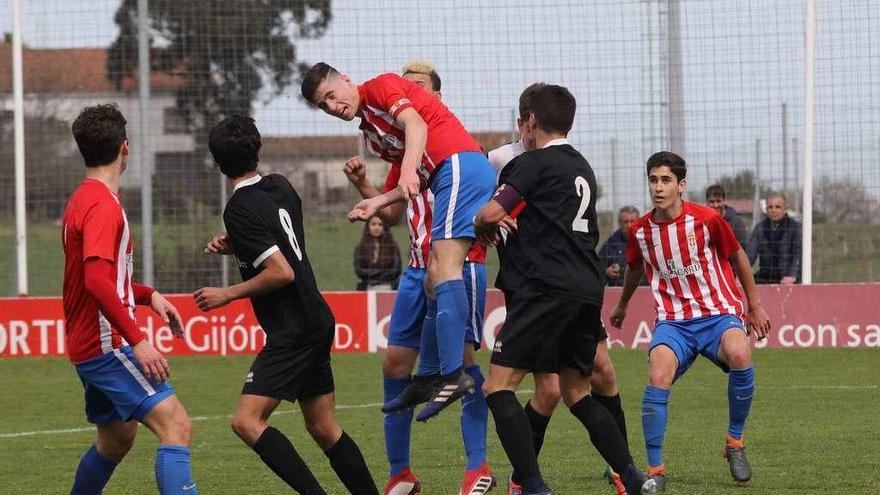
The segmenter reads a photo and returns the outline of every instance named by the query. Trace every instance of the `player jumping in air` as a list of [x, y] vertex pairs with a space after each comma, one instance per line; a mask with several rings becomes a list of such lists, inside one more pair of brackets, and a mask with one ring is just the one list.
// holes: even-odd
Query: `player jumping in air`
[[573, 123], [576, 103], [570, 92], [561, 86], [547, 85], [532, 92], [528, 125], [536, 149], [521, 155], [504, 168], [499, 179], [499, 187], [492, 201], [483, 207], [475, 218], [475, 231], [487, 242], [498, 242], [499, 224], [525, 200], [525, 206], [517, 218], [517, 232], [508, 234], [500, 251], [501, 265], [496, 285], [504, 291], [508, 308], [507, 317], [495, 343], [489, 376], [484, 387], [487, 402], [495, 420], [497, 433], [514, 469], [516, 483], [522, 487], [522, 494], [552, 494], [541, 475], [526, 414], [514, 393], [527, 373], [558, 373], [562, 398], [572, 413], [586, 428], [595, 447], [610, 466], [619, 473], [629, 495], [654, 494], [656, 483], [635, 467], [624, 437], [609, 411], [590, 395], [590, 376], [599, 339], [603, 332], [600, 310], [603, 296], [603, 284], [595, 248], [599, 237], [595, 204], [597, 187], [594, 174], [589, 164], [568, 142], [566, 137]]
[[85, 108], [73, 122], [72, 131], [87, 168], [87, 176], [70, 198], [64, 212], [62, 238], [65, 260], [63, 295], [67, 350], [85, 390], [85, 408], [88, 421], [97, 425], [96, 441], [83, 456], [76, 471], [72, 495], [100, 494], [117, 466], [132, 447], [140, 421], [153, 431], [160, 443], [156, 451], [155, 474], [160, 493], [164, 495], [197, 494], [190, 470], [190, 420], [167, 380], [171, 373], [167, 361], [150, 343], [135, 322], [135, 305], [150, 306], [179, 338], [183, 334], [179, 314], [173, 305], [153, 288], [133, 282], [132, 236], [119, 194], [120, 175], [125, 171], [129, 152], [125, 119], [115, 105], [104, 104]]
[[[428, 297], [424, 287], [429, 256], [433, 194], [427, 189], [404, 203], [395, 203], [376, 212], [388, 226], [399, 223], [404, 214], [410, 238], [410, 262], [398, 287], [388, 333], [388, 346], [383, 360], [384, 426], [386, 453], [390, 468], [390, 476], [385, 488], [385, 495], [410, 495], [421, 492], [421, 483], [410, 467], [410, 438], [414, 406], [430, 400], [435, 382], [441, 376], [436, 333], [436, 300]], [[474, 379], [476, 390], [462, 395], [461, 431], [467, 457], [467, 467], [458, 492], [462, 495], [478, 495], [486, 492], [496, 483], [486, 460], [486, 446], [488, 410], [480, 389], [484, 380], [479, 366], [475, 361], [474, 351], [480, 347], [487, 276], [485, 266], [485, 245], [475, 242], [465, 262], [463, 276], [470, 308], [465, 336], [464, 371]], [[441, 80], [432, 64], [422, 61], [412, 61], [403, 66], [403, 77], [414, 82], [440, 99]], [[365, 200], [380, 195], [379, 191], [366, 177], [366, 163], [362, 157], [354, 156], [345, 163], [344, 172]], [[400, 162], [391, 165], [384, 188], [386, 192], [396, 188], [400, 173]], [[419, 364], [416, 376], [410, 379], [418, 356]]]
[[334, 317], [318, 289], [305, 247], [302, 201], [285, 177], [274, 174], [263, 177], [256, 172], [262, 138], [250, 117], [230, 116], [214, 126], [209, 135], [209, 149], [219, 169], [229, 180], [234, 190], [224, 210], [223, 217], [228, 236], [207, 250], [224, 254], [231, 251], [236, 256], [243, 282], [226, 288], [205, 287], [192, 294], [200, 309], [207, 311], [224, 306], [233, 300], [249, 298], [255, 314], [268, 339], [248, 372], [232, 423], [232, 430], [254, 450], [273, 472], [300, 494], [326, 494], [290, 441], [282, 432], [268, 424], [269, 417], [282, 400], [299, 401], [306, 429], [325, 454], [338, 477], [352, 494], [372, 495], [378, 492], [358, 446], [341, 428], [335, 418], [334, 382], [330, 362], [330, 352], [335, 334]]
[[328, 114], [347, 121], [360, 117], [360, 127], [372, 151], [388, 162], [400, 164], [400, 176], [395, 190], [361, 201], [349, 215], [350, 220], [367, 220], [384, 206], [416, 197], [428, 187], [434, 197], [427, 289], [437, 302], [437, 346], [440, 358], [441, 380], [432, 399], [416, 416], [417, 421], [425, 421], [476, 387], [473, 378], [463, 371], [463, 346], [470, 306], [462, 273], [464, 262], [474, 240], [472, 219], [478, 208], [490, 198], [494, 187], [494, 173], [479, 145], [441, 101], [414, 83], [392, 73], [383, 74], [360, 85], [325, 63], [318, 63], [305, 74], [301, 89], [304, 98]]
[[620, 301], [613, 311], [610, 323], [619, 328], [625, 318], [627, 305], [643, 275], [647, 275], [656, 303], [657, 319], [649, 349], [650, 373], [642, 404], [642, 420], [650, 473], [661, 489], [665, 489], [666, 477], [662, 449], [667, 420], [667, 405], [672, 384], [686, 372], [698, 355], [703, 355], [729, 375], [728, 388], [729, 423], [724, 453], [735, 481], [745, 485], [752, 478], [743, 443], [743, 432], [756, 384], [745, 322], [746, 308], [734, 276], [735, 270], [748, 301], [748, 326], [762, 340], [770, 329], [770, 322], [762, 306], [748, 259], [728, 223], [712, 208], [682, 200], [687, 183], [685, 160], [672, 152], [657, 152], [647, 160], [648, 189], [655, 208], [631, 226], [627, 252], [628, 268]]

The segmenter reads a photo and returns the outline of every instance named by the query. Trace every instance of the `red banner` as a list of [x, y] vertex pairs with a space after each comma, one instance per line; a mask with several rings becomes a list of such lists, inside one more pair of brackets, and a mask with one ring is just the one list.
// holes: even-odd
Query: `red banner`
[[[767, 340], [755, 343], [755, 347], [880, 347], [880, 284], [841, 284], [785, 287], [781, 286], [760, 286], [760, 295], [772, 322], [772, 330]], [[206, 313], [200, 312], [189, 295], [169, 296], [183, 316], [186, 334], [184, 339], [176, 339], [161, 319], [147, 308], [137, 308], [137, 322], [157, 349], [168, 355], [219, 355], [254, 354], [265, 344], [265, 336], [247, 301], [237, 301], [223, 308]], [[60, 298], [0, 298], [0, 357], [56, 356], [65, 355], [63, 311]], [[387, 335], [394, 298], [394, 292], [326, 292], [325, 296], [336, 317], [336, 335], [333, 352], [374, 352], [384, 350], [387, 345]], [[621, 330], [609, 328], [609, 342], [612, 347], [645, 348], [650, 341], [654, 317], [654, 301], [648, 288], [639, 288], [629, 306], [627, 318]], [[484, 347], [490, 348], [506, 316], [502, 295], [493, 289], [487, 296], [484, 330]], [[620, 289], [606, 289], [603, 311], [605, 322], [620, 296]]]

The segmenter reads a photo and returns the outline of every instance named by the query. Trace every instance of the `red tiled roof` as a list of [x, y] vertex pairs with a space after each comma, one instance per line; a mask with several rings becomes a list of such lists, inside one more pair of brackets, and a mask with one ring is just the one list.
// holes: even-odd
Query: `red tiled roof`
[[[360, 137], [356, 135], [348, 136], [316, 136], [294, 137], [266, 137], [262, 139], [261, 157], [265, 159], [278, 158], [312, 158], [335, 157], [348, 157], [358, 154]], [[472, 134], [484, 149], [488, 151], [510, 141], [510, 132], [485, 132]]]
[[[75, 48], [55, 49], [23, 48], [24, 93], [105, 93], [118, 91], [108, 77], [106, 48]], [[10, 93], [12, 90], [11, 43], [0, 43], [0, 92]], [[151, 91], [173, 90], [181, 86], [185, 80], [182, 76], [154, 71], [151, 75]], [[122, 91], [137, 91], [138, 84], [136, 76], [126, 76], [122, 83]]]

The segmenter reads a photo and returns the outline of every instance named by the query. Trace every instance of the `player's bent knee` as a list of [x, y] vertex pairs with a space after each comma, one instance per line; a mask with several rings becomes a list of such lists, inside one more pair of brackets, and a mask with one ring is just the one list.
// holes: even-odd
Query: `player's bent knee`
[[739, 369], [746, 368], [751, 365], [751, 356], [748, 347], [742, 346], [738, 346], [726, 353], [727, 363], [730, 368]]
[[531, 400], [532, 408], [545, 416], [549, 416], [555, 410], [562, 398], [560, 391], [555, 388], [547, 388], [537, 387], [534, 395]]
[[127, 454], [133, 446], [137, 431], [137, 425], [135, 421], [131, 425], [124, 424], [110, 428], [105, 428], [99, 427], [98, 435], [96, 441], [96, 447], [98, 451], [102, 456], [115, 462], [120, 462]]
[[326, 450], [334, 445], [341, 435], [342, 431], [340, 427], [333, 418], [320, 418], [316, 419], [307, 420], [305, 426], [310, 435], [321, 448]]
[[266, 422], [259, 418], [253, 418], [241, 415], [236, 415], [233, 419], [230, 425], [233, 432], [243, 441], [248, 445], [253, 446], [257, 441], [267, 426]]
[[383, 376], [387, 377], [402, 378], [408, 378], [412, 372], [419, 352], [415, 349], [406, 348], [399, 346], [389, 346], [383, 361]]

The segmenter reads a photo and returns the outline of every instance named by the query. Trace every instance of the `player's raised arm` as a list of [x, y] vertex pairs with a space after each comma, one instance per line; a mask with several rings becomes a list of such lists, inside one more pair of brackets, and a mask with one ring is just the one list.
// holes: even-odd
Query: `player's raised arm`
[[243, 282], [225, 288], [211, 287], [204, 287], [194, 292], [193, 297], [202, 311], [207, 311], [221, 307], [235, 300], [259, 296], [277, 290], [294, 281], [295, 274], [293, 269], [280, 251], [276, 251], [263, 261], [261, 265], [263, 269], [257, 276]]
[[[356, 188], [363, 199], [371, 199], [381, 194], [374, 184], [366, 178], [366, 162], [361, 156], [353, 156], [347, 160], [343, 168], [344, 173], [348, 179]], [[377, 211], [377, 215], [381, 218], [384, 224], [389, 227], [397, 225], [405, 212], [407, 205], [403, 202], [395, 202]], [[386, 183], [386, 189], [389, 189]]]
[[419, 194], [422, 186], [417, 171], [419, 165], [425, 152], [428, 134], [428, 126], [416, 110], [412, 108], [406, 108], [398, 114], [395, 120], [404, 128], [406, 146], [401, 167], [401, 175], [398, 183], [398, 187], [403, 195], [404, 199], [408, 199]]
[[487, 244], [496, 244], [498, 240], [498, 232], [499, 226], [503, 226], [508, 232], [514, 232], [516, 228], [516, 221], [509, 215], [523, 203], [523, 197], [517, 189], [507, 184], [502, 184], [498, 189], [492, 199], [487, 204], [483, 206], [474, 219], [474, 229], [478, 239]]
[[765, 339], [770, 330], [770, 321], [760, 299], [748, 256], [742, 248], [731, 255], [729, 259], [744, 290], [748, 303], [748, 325], [752, 331], [754, 331], [759, 340]]
[[387, 206], [404, 201], [404, 196], [400, 189], [398, 188], [377, 196], [361, 201], [348, 213], [347, 218], [351, 221], [366, 221]]

